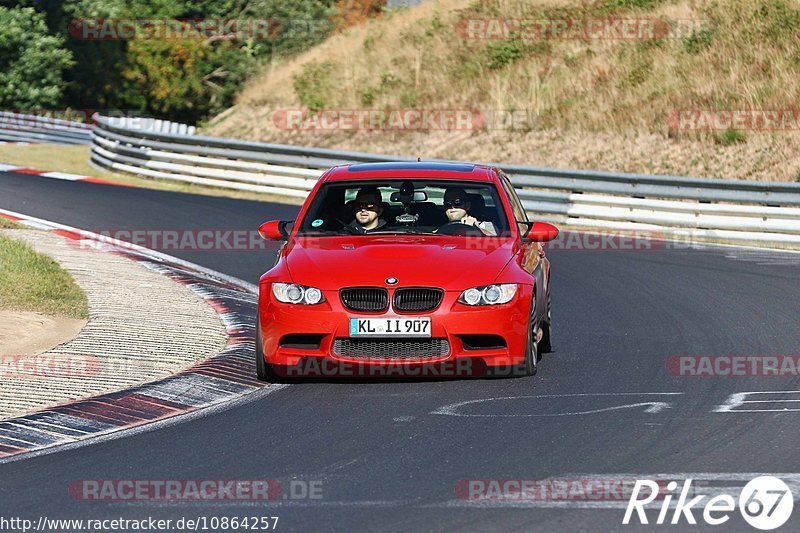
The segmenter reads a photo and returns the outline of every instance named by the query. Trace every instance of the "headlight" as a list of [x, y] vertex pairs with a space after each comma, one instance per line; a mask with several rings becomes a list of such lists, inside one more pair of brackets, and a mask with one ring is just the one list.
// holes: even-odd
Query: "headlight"
[[309, 287], [295, 284], [279, 283], [273, 283], [271, 288], [276, 299], [284, 303], [313, 305], [324, 301], [324, 297], [319, 289], [314, 287]]
[[493, 305], [507, 303], [514, 297], [517, 289], [517, 284], [498, 284], [472, 288], [465, 290], [457, 300], [461, 303], [472, 306], [483, 305]]

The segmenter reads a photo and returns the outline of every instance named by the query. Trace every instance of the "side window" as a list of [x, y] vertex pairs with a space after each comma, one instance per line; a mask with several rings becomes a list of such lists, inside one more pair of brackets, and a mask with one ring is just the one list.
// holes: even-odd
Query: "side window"
[[[510, 181], [506, 175], [501, 173], [501, 182], [511, 205], [513, 213], [517, 221], [528, 221], [527, 213], [525, 211]], [[524, 224], [518, 224], [518, 229], [522, 234], [528, 229]]]

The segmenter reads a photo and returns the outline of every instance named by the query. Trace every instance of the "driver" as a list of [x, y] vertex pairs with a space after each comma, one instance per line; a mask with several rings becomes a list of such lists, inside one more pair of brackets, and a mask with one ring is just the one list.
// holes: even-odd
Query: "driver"
[[379, 229], [386, 225], [386, 221], [380, 218], [384, 209], [380, 190], [374, 187], [368, 187], [360, 189], [355, 199], [356, 211], [355, 218], [349, 225], [359, 233], [363, 234], [371, 232]]
[[485, 236], [497, 236], [497, 230], [493, 223], [489, 221], [480, 222], [474, 217], [468, 214], [471, 204], [465, 190], [461, 188], [449, 188], [445, 191], [444, 200], [445, 213], [450, 223], [459, 222], [468, 225], [477, 227]]

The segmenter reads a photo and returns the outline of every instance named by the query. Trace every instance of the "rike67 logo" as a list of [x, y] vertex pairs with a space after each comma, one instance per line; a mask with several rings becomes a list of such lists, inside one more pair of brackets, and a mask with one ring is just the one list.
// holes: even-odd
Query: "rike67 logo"
[[[659, 487], [663, 485], [651, 480], [636, 480], [622, 523], [626, 525], [630, 523], [635, 511], [640, 524], [650, 524], [644, 507], [659, 498], [661, 506], [654, 524], [662, 525], [666, 523], [679, 524], [684, 518], [688, 524], [697, 524], [694, 512], [702, 513], [702, 519], [708, 524], [714, 526], [726, 523], [737, 508], [737, 503], [733, 495], [727, 494], [718, 494], [712, 497], [700, 494], [689, 499], [692, 489], [692, 479], [687, 479], [677, 495], [677, 501], [672, 505], [678, 484], [675, 480], [667, 484], [667, 495], [660, 494]], [[793, 496], [789, 486], [780, 479], [772, 476], [760, 476], [748, 482], [743, 488], [738, 496], [738, 509], [745, 521], [752, 526], [761, 530], [773, 530], [786, 523], [793, 510]]]

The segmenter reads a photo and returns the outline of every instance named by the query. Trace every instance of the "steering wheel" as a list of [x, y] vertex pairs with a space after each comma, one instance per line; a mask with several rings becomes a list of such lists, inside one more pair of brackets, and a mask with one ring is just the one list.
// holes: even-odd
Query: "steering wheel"
[[351, 235], [355, 235], [359, 234], [358, 230], [342, 220], [337, 217], [333, 217], [333, 220], [339, 223], [343, 226], [337, 230], [340, 231]]
[[445, 235], [461, 235], [466, 236], [470, 235], [475, 236], [484, 236], [484, 233], [478, 228], [474, 226], [461, 223], [460, 221], [453, 221], [443, 224], [437, 231], [437, 233]]

